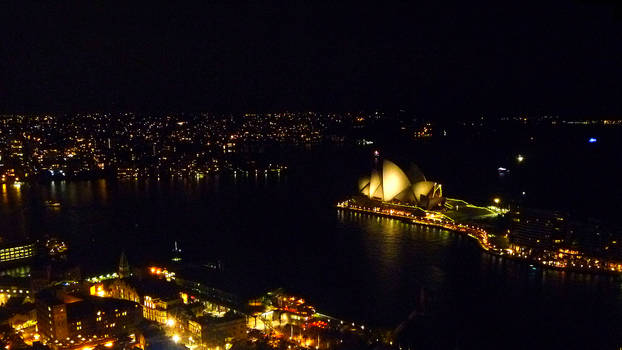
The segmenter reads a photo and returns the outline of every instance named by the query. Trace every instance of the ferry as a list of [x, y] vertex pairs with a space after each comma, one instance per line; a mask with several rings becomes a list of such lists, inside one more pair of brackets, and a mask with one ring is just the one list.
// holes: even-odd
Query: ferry
[[46, 207], [60, 207], [62, 203], [55, 201], [48, 200], [44, 202]]

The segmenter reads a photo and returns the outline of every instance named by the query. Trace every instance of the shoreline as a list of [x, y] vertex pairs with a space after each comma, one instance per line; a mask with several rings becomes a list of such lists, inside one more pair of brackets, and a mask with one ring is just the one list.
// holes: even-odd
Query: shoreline
[[621, 276], [621, 268], [616, 269], [596, 268], [591, 269], [572, 266], [557, 266], [553, 263], [549, 264], [543, 263], [542, 258], [522, 257], [506, 253], [504, 249], [495, 247], [488, 242], [488, 234], [484, 229], [471, 225], [456, 223], [449, 223], [436, 219], [428, 219], [424, 217], [418, 217], [411, 214], [405, 216], [405, 213], [394, 210], [383, 211], [377, 207], [373, 209], [353, 206], [346, 202], [336, 204], [337, 210], [342, 210], [389, 218], [396, 219], [412, 224], [439, 228], [467, 236], [477, 241], [478, 245], [484, 252], [493, 256], [505, 258], [537, 267], [556, 271], [582, 273], [596, 275]]

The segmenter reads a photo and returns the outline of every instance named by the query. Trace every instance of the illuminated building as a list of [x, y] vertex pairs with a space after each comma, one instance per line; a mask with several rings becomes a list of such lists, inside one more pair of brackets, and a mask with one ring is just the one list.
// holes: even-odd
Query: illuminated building
[[10, 298], [17, 297], [30, 298], [32, 293], [30, 284], [28, 279], [22, 278], [15, 278], [7, 276], [2, 276], [0, 279], [0, 305], [4, 304]]
[[109, 297], [131, 301], [135, 302], [140, 303], [140, 297], [138, 293], [131, 283], [126, 279], [115, 279], [109, 284], [107, 292]]
[[36, 310], [33, 306], [18, 312], [15, 312], [8, 320], [9, 325], [14, 329], [26, 333], [34, 335], [36, 332], [37, 317], [36, 316]]
[[141, 318], [141, 309], [139, 304], [127, 301], [107, 298], [80, 297], [68, 294], [57, 288], [50, 288], [37, 293], [35, 300], [38, 329], [39, 334], [44, 341], [53, 348], [61, 349], [66, 348], [71, 348], [81, 343], [87, 343], [99, 339], [113, 339], [123, 334], [127, 334], [135, 330]]
[[194, 339], [202, 349], [218, 347], [223, 348], [226, 343], [232, 343], [246, 338], [246, 326], [247, 322], [245, 317], [241, 315], [237, 315], [233, 313], [229, 313], [222, 317], [218, 317], [202, 316], [188, 321], [188, 329]]
[[444, 203], [444, 198], [442, 194], [442, 188], [440, 184], [426, 180], [422, 173], [415, 168], [409, 176], [400, 168], [394, 163], [386, 159], [383, 160], [381, 169], [373, 169], [370, 176], [359, 180], [359, 192], [372, 199], [388, 202], [394, 201], [413, 204], [428, 209], [439, 207]]
[[509, 239], [511, 243], [520, 246], [532, 248], [549, 249], [555, 246], [562, 246], [565, 242], [567, 233], [566, 226], [566, 218], [559, 213], [550, 211], [531, 209], [522, 209], [511, 214], [512, 220]]
[[36, 251], [34, 243], [27, 243], [29, 244], [11, 245], [5, 245], [0, 248], [0, 263], [4, 263], [16, 261], [20, 260], [29, 259], [35, 256]]
[[145, 296], [143, 303], [143, 317], [149, 320], [157, 322], [163, 324], [167, 324], [169, 317], [170, 309], [174, 306], [180, 305], [181, 301], [177, 298], [171, 299], [163, 299], [149, 296]]
[[131, 277], [131, 278], [118, 279], [111, 281], [105, 291], [109, 297], [137, 302], [141, 304], [143, 308], [143, 318], [162, 324], [166, 324], [170, 312], [172, 308], [182, 304], [179, 288], [174, 284], [161, 280], [151, 278], [139, 279]]

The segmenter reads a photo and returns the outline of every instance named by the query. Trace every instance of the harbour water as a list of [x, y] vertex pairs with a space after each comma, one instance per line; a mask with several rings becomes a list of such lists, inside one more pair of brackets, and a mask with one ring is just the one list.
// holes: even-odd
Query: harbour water
[[[368, 150], [353, 150], [345, 147], [303, 151], [295, 155], [290, 170], [279, 175], [209, 176], [200, 180], [151, 180], [118, 182], [103, 180], [24, 185], [19, 189], [7, 186], [0, 194], [0, 219], [3, 224], [3, 238], [40, 238], [47, 234], [65, 239], [73, 246], [72, 257], [81, 262], [86, 275], [114, 269], [121, 251], [125, 250], [131, 265], [169, 258], [174, 241], [179, 241], [186, 260], [204, 263], [220, 261], [237, 292], [248, 295], [279, 287], [304, 296], [323, 313], [371, 326], [392, 330], [404, 321], [418, 305], [422, 288], [426, 294], [425, 314], [407, 325], [401, 336], [405, 348], [474, 349], [491, 348], [615, 348], [622, 344], [622, 284], [620, 278], [534, 269], [525, 264], [487, 255], [471, 240], [441, 229], [411, 225], [397, 220], [337, 211], [334, 204], [354, 191], [357, 174], [368, 168]], [[450, 174], [448, 188], [464, 194], [473, 191], [451, 181], [460, 174]], [[481, 181], [477, 176], [463, 176], [464, 183]], [[45, 206], [46, 200], [62, 203], [57, 207]]]

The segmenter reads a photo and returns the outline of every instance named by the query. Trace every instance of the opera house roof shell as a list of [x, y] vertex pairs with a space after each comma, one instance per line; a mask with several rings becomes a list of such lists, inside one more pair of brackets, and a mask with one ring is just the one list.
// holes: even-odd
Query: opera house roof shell
[[[440, 205], [443, 201], [441, 185], [435, 182], [425, 180], [424, 176], [418, 172], [410, 177], [398, 166], [391, 161], [384, 159], [382, 163], [381, 169], [373, 169], [369, 177], [364, 177], [359, 180], [359, 191], [366, 196], [370, 198], [385, 201], [394, 201], [406, 202], [430, 208]], [[424, 180], [417, 181], [420, 177]]]

